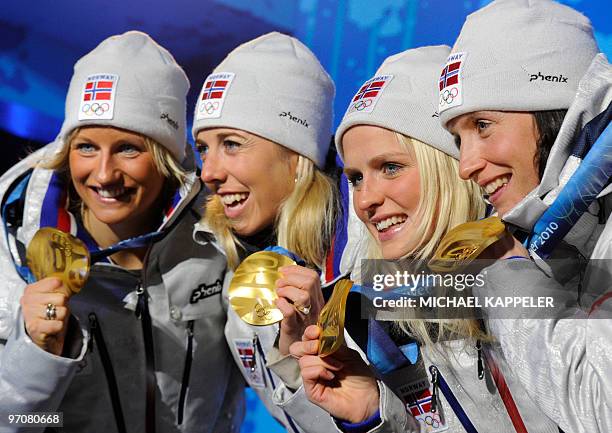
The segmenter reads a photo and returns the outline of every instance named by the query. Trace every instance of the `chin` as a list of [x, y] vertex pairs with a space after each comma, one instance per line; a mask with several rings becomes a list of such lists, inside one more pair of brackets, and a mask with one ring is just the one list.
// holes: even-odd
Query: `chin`
[[395, 260], [399, 259], [404, 255], [403, 250], [403, 248], [399, 248], [399, 246], [393, 245], [387, 245], [389, 246], [381, 247], [381, 251], [383, 259], [388, 260]]
[[230, 222], [232, 230], [236, 235], [244, 237], [249, 237], [257, 234], [261, 229], [259, 229], [255, 227], [251, 227], [248, 225], [237, 223], [233, 221], [230, 220]]
[[125, 222], [129, 220], [132, 215], [132, 212], [108, 212], [104, 211], [100, 212], [90, 208], [90, 210], [94, 217], [100, 222], [110, 226], [111, 225], [120, 224]]

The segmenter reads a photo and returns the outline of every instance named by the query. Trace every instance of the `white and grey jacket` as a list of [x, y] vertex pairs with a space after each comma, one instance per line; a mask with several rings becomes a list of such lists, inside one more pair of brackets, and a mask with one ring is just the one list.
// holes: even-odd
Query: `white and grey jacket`
[[[28, 182], [22, 214], [14, 218], [21, 223], [14, 237], [11, 233], [0, 241], [0, 270], [3, 278], [0, 293], [0, 432], [18, 431], [6, 423], [8, 413], [63, 412], [63, 432], [146, 432], [153, 425], [156, 432], [238, 432], [244, 415], [244, 381], [231, 359], [222, 331], [227, 317], [220, 297], [226, 266], [225, 258], [215, 248], [194, 244], [192, 236], [193, 226], [199, 219], [204, 192], [193, 174], [182, 198], [160, 228], [165, 234], [150, 247], [143, 270], [136, 272], [126, 270], [109, 262], [94, 264], [85, 288], [70, 300], [71, 313], [79, 320], [81, 330], [68, 344], [72, 357], [55, 356], [40, 349], [27, 337], [19, 306], [19, 299], [26, 284], [19, 276], [13, 265], [23, 259], [23, 250], [39, 227], [42, 203], [52, 174], [50, 170], [35, 167]], [[20, 162], [0, 179], [0, 193], [3, 197], [14, 180], [34, 166], [48, 152], [53, 152], [56, 145], [52, 143]]]
[[[290, 356], [282, 357], [274, 345], [280, 330], [278, 324], [267, 326], [252, 326], [240, 319], [233, 309], [228, 308], [225, 335], [235, 362], [240, 368], [247, 383], [257, 394], [271, 415], [281, 423], [289, 432], [326, 433], [334, 430], [334, 424], [328, 413], [308, 400], [303, 389], [297, 361]], [[210, 230], [204, 223], [198, 223], [193, 234], [197, 243], [208, 244], [211, 234]], [[351, 248], [342, 256], [341, 271], [352, 268], [354, 257], [347, 252], [360, 250], [355, 244], [355, 248]], [[229, 305], [227, 290], [233, 273], [228, 270], [224, 284], [223, 297], [225, 304]], [[360, 244], [361, 238], [354, 238], [348, 241], [352, 247], [354, 243]], [[248, 355], [243, 351], [246, 347]], [[251, 359], [251, 350], [254, 352]]]
[[[485, 284], [474, 289], [475, 295], [524, 296], [551, 296], [556, 300], [565, 302], [552, 318], [543, 318], [538, 309], [523, 309], [519, 318], [508, 318], [492, 307], [485, 307], [487, 329], [498, 341], [492, 348], [528, 432], [542, 432], [591, 433], [612, 431], [612, 283], [612, 223], [609, 215], [602, 213], [601, 206], [610, 210], [612, 202], [612, 187], [608, 186], [565, 237], [563, 245], [590, 259], [579, 273], [557, 268], [540, 260], [519, 259], [501, 260], [484, 270]], [[612, 100], [612, 71], [604, 55], [598, 55], [580, 83], [575, 100], [568, 112], [549, 158], [541, 184], [504, 217], [505, 221], [528, 231], [547, 208], [568, 179], [567, 171], [574, 162], [570, 157], [572, 143], [578, 131], [595, 116], [607, 108]], [[472, 349], [468, 347], [449, 358], [450, 364], [440, 370], [471, 418], [478, 431], [516, 432], [494, 388], [474, 378]], [[401, 401], [387, 391], [381, 398], [381, 425], [371, 432], [390, 432], [413, 431], [408, 414], [401, 411]], [[430, 349], [423, 352], [426, 364], [436, 362]], [[451, 419], [449, 432], [464, 432], [463, 428]], [[585, 293], [579, 305], [578, 282]], [[388, 399], [391, 394], [391, 402], [382, 403], [383, 397]], [[443, 413], [449, 414], [448, 407], [443, 407]], [[604, 225], [599, 221], [605, 214]]]
[[[504, 355], [516, 376], [542, 411], [555, 421], [564, 432], [587, 433], [612, 432], [612, 217], [608, 214], [612, 206], [612, 185], [608, 185], [563, 240], [577, 249], [583, 257], [588, 258], [584, 272], [579, 277], [580, 286], [575, 285], [568, 291], [574, 295], [562, 312], [555, 317], [544, 320], [533, 317], [533, 313], [528, 310], [517, 320], [495, 320], [495, 311], [489, 311], [488, 326], [500, 343]], [[578, 132], [594, 117], [608, 108], [612, 100], [612, 68], [603, 54], [598, 54], [579, 84], [575, 99], [569, 109], [551, 152], [541, 184], [512, 210], [504, 219], [528, 231], [553, 201], [568, 179], [568, 173], [576, 163], [570, 155], [571, 146]], [[487, 283], [480, 291], [489, 295], [502, 294], [512, 296], [538, 296], [568, 292], [553, 278], [555, 270], [539, 260], [512, 260], [499, 262], [487, 269]], [[579, 289], [582, 295], [579, 304], [577, 297]]]

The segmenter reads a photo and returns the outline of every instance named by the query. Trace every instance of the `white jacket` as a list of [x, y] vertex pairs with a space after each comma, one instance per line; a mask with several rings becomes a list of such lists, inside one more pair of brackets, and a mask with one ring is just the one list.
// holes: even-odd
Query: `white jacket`
[[[578, 293], [575, 286], [570, 292], [549, 276], [554, 269], [541, 262], [520, 259], [499, 261], [484, 270], [486, 285], [474, 289], [474, 295], [525, 296], [550, 294], [557, 299], [567, 298], [567, 308], [554, 319], [537, 318], [538, 310], [532, 310], [532, 317], [526, 314], [520, 319], [495, 319], [499, 311], [488, 309], [487, 329], [499, 341], [489, 349], [494, 356], [529, 432], [559, 432], [557, 426], [567, 433], [612, 432], [612, 294], [612, 223], [609, 217], [605, 226], [598, 223], [599, 206], [595, 202], [563, 240], [583, 255], [601, 261], [588, 263], [581, 282], [593, 296], [584, 299], [586, 310], [577, 308]], [[542, 183], [509, 213], [503, 219], [528, 231], [547, 207], [545, 196], [567, 181], [562, 170], [570, 154], [573, 139], [582, 126], [606, 108], [612, 100], [612, 74], [610, 66], [603, 55], [598, 55], [581, 83], [575, 101], [569, 111], [549, 157]], [[457, 350], [440, 359], [438, 352], [427, 347], [422, 353], [426, 365], [437, 365], [478, 432], [498, 431], [510, 433], [516, 432], [494, 386], [487, 381], [479, 381], [474, 374], [476, 357], [474, 348], [456, 342]], [[428, 427], [424, 425], [415, 426], [413, 420], [402, 408], [401, 401], [384, 386], [380, 407], [382, 423], [370, 432], [426, 432]], [[448, 417], [448, 432], [465, 432], [444, 398], [442, 413]], [[600, 195], [610, 209], [612, 187], [608, 186]], [[589, 313], [592, 304], [595, 308]]]
[[[598, 224], [597, 216], [600, 209], [596, 201], [563, 240], [574, 246], [589, 260], [582, 282], [582, 292], [590, 296], [582, 296], [580, 309], [575, 303], [557, 317], [545, 320], [532, 318], [527, 310], [521, 320], [489, 320], [488, 326], [499, 341], [511, 368], [537, 405], [566, 432], [605, 433], [612, 431], [612, 295], [612, 217], [608, 217], [606, 225]], [[505, 219], [528, 230], [552, 200], [548, 197], [564, 185], [567, 180], [562, 174], [563, 167], [572, 163], [568, 158], [569, 150], [577, 132], [590, 120], [608, 107], [612, 100], [612, 68], [602, 54], [596, 57], [579, 85], [575, 100], [569, 110], [559, 135], [551, 152], [542, 182], [536, 190], [514, 208]], [[547, 276], [546, 267], [541, 270], [536, 266], [539, 262], [524, 260], [499, 262], [487, 269], [486, 293], [528, 296], [563, 291], [560, 285]], [[612, 204], [612, 187], [608, 186], [598, 197], [609, 211]], [[510, 284], [512, 280], [522, 284]]]
[[[223, 289], [223, 300], [228, 308], [225, 335], [236, 365], [241, 369], [245, 381], [256, 393], [271, 415], [276, 419], [291, 433], [305, 432], [312, 433], [327, 433], [334, 430], [334, 424], [328, 413], [308, 400], [305, 395], [299, 374], [299, 367], [296, 360], [290, 356], [281, 357], [274, 345], [279, 331], [279, 325], [261, 326], [252, 326], [241, 320], [229, 305], [227, 290], [233, 273], [228, 270]], [[350, 248], [342, 257], [340, 268], [341, 272], [345, 272], [353, 266], [354, 255], [349, 255], [348, 251], [360, 251], [352, 246], [361, 242], [361, 238], [349, 239]], [[211, 236], [210, 230], [204, 223], [198, 223], [193, 234], [196, 242], [206, 243], [205, 237]]]

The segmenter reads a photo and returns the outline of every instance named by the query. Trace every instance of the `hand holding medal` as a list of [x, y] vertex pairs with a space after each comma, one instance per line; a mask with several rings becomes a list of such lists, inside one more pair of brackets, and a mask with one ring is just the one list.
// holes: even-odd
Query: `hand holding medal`
[[68, 301], [71, 296], [79, 292], [86, 282], [89, 272], [90, 262], [89, 253], [85, 245], [78, 239], [71, 235], [49, 227], [38, 230], [28, 246], [26, 257], [27, 264], [37, 281], [26, 286], [20, 302], [26, 330], [33, 342], [41, 348], [56, 355], [62, 354], [70, 313], [68, 307]]

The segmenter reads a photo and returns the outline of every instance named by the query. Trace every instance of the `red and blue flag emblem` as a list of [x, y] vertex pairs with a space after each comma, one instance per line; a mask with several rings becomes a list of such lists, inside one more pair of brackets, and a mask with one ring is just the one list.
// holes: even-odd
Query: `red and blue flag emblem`
[[229, 83], [229, 80], [215, 80], [211, 81], [207, 81], [204, 86], [204, 90], [203, 91], [201, 100], [214, 99], [221, 99]]
[[456, 84], [458, 83], [459, 73], [461, 62], [455, 62], [447, 65], [443, 70], [440, 77], [439, 82], [439, 90], [442, 91], [445, 87]]
[[211, 118], [217, 118], [221, 116], [223, 106], [235, 74], [231, 72], [218, 72], [212, 74], [207, 77], [202, 88], [196, 111], [196, 120]]
[[93, 101], [102, 100], [107, 101], [111, 99], [114, 82], [112, 81], [99, 80], [97, 81], [87, 81], [85, 85], [83, 96], [83, 101]]
[[412, 415], [416, 417], [416, 416], [431, 412], [432, 395], [429, 389], [425, 389], [419, 394], [418, 394], [416, 399], [413, 403], [409, 403], [409, 408]]
[[374, 107], [381, 96], [384, 89], [389, 83], [393, 79], [393, 75], [378, 75], [365, 82], [356, 93], [352, 99], [345, 115], [347, 115], [358, 112], [367, 113], [373, 111]]
[[446, 110], [453, 107], [462, 105], [463, 101], [462, 76], [462, 69], [466, 59], [467, 53], [463, 52], [459, 52], [450, 55], [439, 77], [438, 84], [439, 93], [438, 114]]
[[115, 100], [115, 96], [119, 75], [113, 74], [100, 73], [86, 77], [80, 102], [78, 116], [78, 120], [108, 120], [113, 119]]

